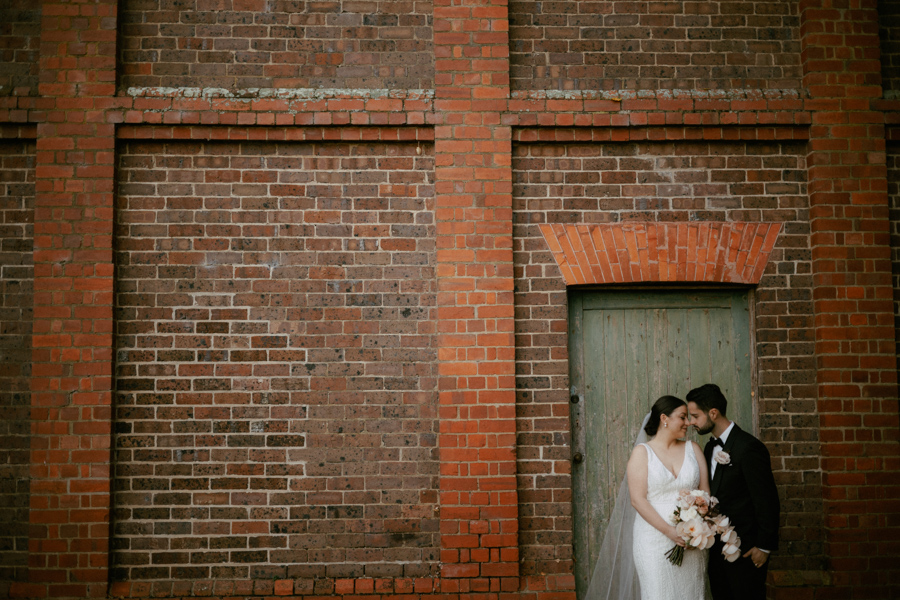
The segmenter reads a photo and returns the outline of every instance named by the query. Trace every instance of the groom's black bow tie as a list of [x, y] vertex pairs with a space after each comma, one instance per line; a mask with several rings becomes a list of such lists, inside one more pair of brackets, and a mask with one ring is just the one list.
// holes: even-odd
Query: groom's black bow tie
[[724, 445], [723, 441], [719, 438], [711, 438], [709, 442], [713, 447], [718, 446], [723, 447]]

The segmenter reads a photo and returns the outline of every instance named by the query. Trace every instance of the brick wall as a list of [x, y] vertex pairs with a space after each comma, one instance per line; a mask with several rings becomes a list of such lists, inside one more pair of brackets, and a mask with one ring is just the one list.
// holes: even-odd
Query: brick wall
[[898, 379], [900, 379], [900, 142], [887, 145], [887, 169], [888, 191], [890, 214], [890, 228], [892, 271], [893, 299], [896, 337], [897, 345], [897, 357]]
[[435, 8], [435, 108], [436, 196], [439, 354], [441, 550], [441, 592], [466, 597], [502, 596], [520, 589], [516, 477], [513, 274], [512, 269], [512, 209], [510, 161], [511, 127], [502, 122], [509, 95], [509, 62], [508, 13], [507, 0], [437, 0]]
[[800, 88], [799, 10], [797, 1], [739, 1], [605, 2], [590, 0], [548, 2], [515, 0], [510, 3], [511, 86], [519, 90], [546, 89], [605, 90], [620, 89], [663, 89]]
[[900, 3], [896, 0], [878, 0], [878, 16], [881, 59], [882, 85], [885, 97], [900, 98]]
[[[825, 547], [835, 587], [833, 597], [890, 597], [898, 594], [897, 560], [886, 557], [897, 549], [896, 540], [900, 538], [900, 486], [894, 472], [900, 464], [896, 339], [894, 326], [889, 201], [886, 186], [885, 119], [882, 97], [877, 2], [832, 3], [825, 1], [806, 1], [803, 47], [804, 83], [816, 111], [810, 128], [809, 189], [814, 310], [816, 315], [817, 409], [820, 424], [825, 522]], [[869, 517], [882, 506], [885, 514]]]
[[437, 502], [435, 298], [432, 146], [411, 144], [213, 143], [127, 143], [120, 147], [117, 219], [116, 367], [114, 543], [114, 580], [331, 578], [338, 577], [424, 577], [434, 574], [439, 544]]
[[9, 582], [25, 580], [27, 563], [29, 488], [31, 338], [33, 279], [32, 243], [33, 231], [35, 146], [33, 142], [1, 141], [0, 146], [0, 596], [5, 596]]
[[519, 144], [513, 150], [515, 230], [518, 463], [523, 574], [571, 572], [571, 496], [568, 403], [567, 304], [564, 282], [538, 230], [538, 223], [581, 223], [627, 221], [773, 221], [785, 225], [756, 293], [756, 345], [761, 436], [771, 451], [783, 504], [782, 544], [772, 569], [822, 569], [822, 515], [815, 397], [808, 213], [805, 144], [794, 142], [680, 143], [564, 144]]
[[264, 0], [189, 0], [175, 3], [164, 0], [125, 0], [120, 9], [120, 86], [143, 86], [243, 88], [382, 88], [425, 89], [433, 87], [434, 63], [432, 52], [431, 2], [418, 0], [338, 0], [287, 2]]
[[[0, 590], [21, 598], [356, 596], [572, 600], [565, 292], [536, 224], [635, 219], [776, 220], [785, 228], [755, 298], [761, 429], [772, 450], [785, 507], [784, 548], [774, 559], [770, 595], [775, 599], [897, 597], [897, 303], [897, 243], [897, 148], [891, 148], [889, 212], [882, 123], [900, 123], [900, 110], [889, 71], [882, 100], [880, 44], [889, 70], [895, 66], [891, 2], [513, 2], [511, 44], [506, 0], [435, 1], [433, 48], [429, 3], [342, 1], [281, 4], [274, 0], [44, 0], [39, 21], [30, 5], [4, 3], [33, 26], [27, 52], [0, 65], [32, 76], [20, 95], [0, 95], [0, 135], [36, 142], [28, 580]], [[123, 94], [125, 86], [261, 87], [240, 99], [153, 88]], [[435, 88], [425, 93], [321, 90], [272, 100], [268, 87]], [[418, 154], [409, 139], [435, 139]], [[114, 281], [121, 307], [114, 322]], [[546, 88], [586, 93], [541, 94]]]
[[5, 0], [0, 7], [0, 96], [17, 95], [33, 95], [37, 93], [39, 69], [38, 56], [40, 39], [41, 3], [28, 0]]

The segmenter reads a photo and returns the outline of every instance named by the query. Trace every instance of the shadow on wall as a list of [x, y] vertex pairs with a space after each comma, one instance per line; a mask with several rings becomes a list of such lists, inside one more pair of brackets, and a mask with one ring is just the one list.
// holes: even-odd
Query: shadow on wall
[[31, 142], [0, 141], [0, 596], [4, 596], [9, 583], [27, 580], [30, 476], [29, 472], [31, 431], [30, 398], [33, 274], [32, 249], [33, 232], [35, 143]]

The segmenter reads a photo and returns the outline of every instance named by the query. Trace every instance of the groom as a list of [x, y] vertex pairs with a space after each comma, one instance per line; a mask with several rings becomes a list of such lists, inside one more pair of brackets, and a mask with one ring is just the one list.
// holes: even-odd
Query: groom
[[763, 600], [766, 596], [765, 586], [768, 564], [769, 552], [777, 550], [780, 505], [768, 451], [762, 442], [740, 428], [726, 417], [727, 401], [717, 385], [707, 384], [688, 392], [687, 398], [691, 424], [701, 434], [711, 433], [712, 437], [705, 447], [705, 456], [710, 468], [710, 494], [718, 499], [720, 512], [728, 516], [741, 541], [741, 556], [733, 563], [727, 562], [721, 552], [722, 543], [718, 542], [710, 551], [708, 572], [713, 600]]

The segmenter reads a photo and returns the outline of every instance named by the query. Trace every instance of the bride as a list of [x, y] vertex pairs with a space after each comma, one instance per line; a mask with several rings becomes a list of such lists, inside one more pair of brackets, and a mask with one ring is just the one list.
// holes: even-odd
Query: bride
[[685, 546], [685, 542], [678, 536], [671, 521], [679, 491], [699, 489], [710, 492], [706, 462], [698, 444], [682, 440], [688, 435], [689, 420], [686, 402], [674, 396], [662, 396], [655, 403], [645, 419], [627, 466], [626, 478], [621, 487], [587, 594], [586, 600], [704, 600], [707, 596], [706, 573], [707, 551], [686, 549], [681, 567], [671, 564], [665, 554], [675, 545]]

